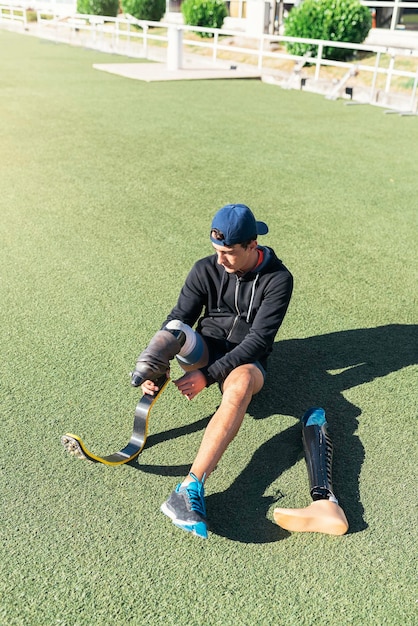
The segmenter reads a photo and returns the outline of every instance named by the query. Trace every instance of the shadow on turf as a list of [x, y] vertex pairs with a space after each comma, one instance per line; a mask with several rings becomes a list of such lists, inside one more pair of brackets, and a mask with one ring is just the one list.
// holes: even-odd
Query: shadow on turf
[[[388, 325], [381, 327], [343, 331], [301, 339], [284, 340], [275, 344], [269, 363], [269, 372], [263, 392], [252, 401], [248, 411], [256, 420], [275, 415], [289, 415], [298, 419], [298, 423], [280, 432], [280, 418], [277, 425], [278, 433], [255, 451], [248, 465], [225, 492], [209, 495], [206, 500], [211, 531], [234, 540], [249, 543], [267, 543], [285, 538], [288, 534], [266, 518], [269, 508], [282, 494], [275, 498], [262, 495], [272, 483], [303, 456], [299, 419], [310, 406], [321, 406], [325, 409], [334, 445], [333, 473], [334, 489], [347, 515], [351, 533], [359, 532], [367, 527], [363, 517], [363, 508], [360, 501], [358, 481], [364, 457], [364, 448], [356, 432], [361, 409], [344, 398], [343, 392], [418, 362], [418, 325]], [[147, 445], [151, 445], [205, 428], [209, 418], [204, 418], [190, 425], [155, 435], [149, 438]], [[138, 466], [141, 470], [163, 475], [182, 476], [189, 471], [189, 466]], [[306, 494], [300, 494], [301, 506], [308, 504]], [[380, 420], [379, 407], [375, 407]]]

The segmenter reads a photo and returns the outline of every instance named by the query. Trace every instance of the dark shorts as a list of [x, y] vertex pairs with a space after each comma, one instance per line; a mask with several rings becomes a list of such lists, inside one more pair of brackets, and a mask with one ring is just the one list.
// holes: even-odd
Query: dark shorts
[[[217, 340], [207, 337], [202, 336], [208, 348], [209, 357], [207, 367], [201, 369], [206, 369], [212, 365], [213, 363], [221, 358], [235, 346], [226, 341], [221, 340]], [[252, 363], [260, 370], [262, 374], [264, 379], [266, 378], [266, 370], [264, 365], [260, 361], [256, 361]]]

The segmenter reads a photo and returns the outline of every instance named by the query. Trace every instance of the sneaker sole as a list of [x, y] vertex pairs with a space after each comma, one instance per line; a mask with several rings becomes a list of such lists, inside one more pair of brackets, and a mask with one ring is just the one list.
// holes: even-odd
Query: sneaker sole
[[177, 527], [183, 530], [192, 534], [197, 537], [204, 539], [208, 539], [206, 526], [203, 521], [196, 524], [189, 524], [176, 518], [175, 514], [170, 510], [165, 502], [160, 507], [161, 512], [171, 519], [173, 524]]

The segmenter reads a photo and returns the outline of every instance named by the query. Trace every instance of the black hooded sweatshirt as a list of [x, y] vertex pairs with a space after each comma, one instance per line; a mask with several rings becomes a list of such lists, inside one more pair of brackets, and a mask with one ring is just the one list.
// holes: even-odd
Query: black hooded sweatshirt
[[209, 385], [216, 381], [221, 383], [233, 369], [240, 365], [259, 361], [265, 368], [268, 355], [271, 353], [274, 339], [287, 311], [293, 288], [293, 277], [271, 248], [258, 246], [264, 253], [263, 262], [253, 270], [239, 277], [229, 273], [218, 263], [216, 254], [204, 258], [196, 262], [187, 277], [176, 305], [170, 313], [164, 325], [171, 320], [178, 319], [192, 327], [198, 321], [196, 330], [203, 336], [219, 342], [220, 349], [226, 353], [209, 367], [203, 370]]

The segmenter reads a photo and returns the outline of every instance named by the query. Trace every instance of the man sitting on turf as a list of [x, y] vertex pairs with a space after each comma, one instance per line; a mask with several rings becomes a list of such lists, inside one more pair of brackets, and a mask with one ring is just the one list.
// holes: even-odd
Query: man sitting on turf
[[[263, 387], [268, 358], [277, 332], [285, 316], [292, 293], [293, 277], [271, 248], [257, 245], [257, 236], [266, 234], [268, 230], [266, 223], [257, 221], [249, 208], [241, 203], [223, 206], [216, 214], [212, 222], [210, 237], [215, 254], [199, 260], [192, 268], [182, 288], [176, 305], [168, 316], [161, 330], [139, 358], [135, 374], [144, 393], [153, 394], [159, 390], [154, 382], [175, 355], [186, 373], [173, 383], [188, 400], [192, 400], [206, 387], [217, 382], [223, 395], [221, 402], [205, 430], [201, 444], [188, 476], [177, 486], [161, 509], [179, 527], [200, 537], [207, 538], [207, 527], [204, 497], [204, 483], [218, 463], [226, 449], [238, 432], [251, 399]], [[182, 333], [182, 346], [171, 346], [170, 332], [177, 336]], [[191, 328], [197, 322], [196, 332]], [[166, 339], [171, 347], [166, 348]]]

